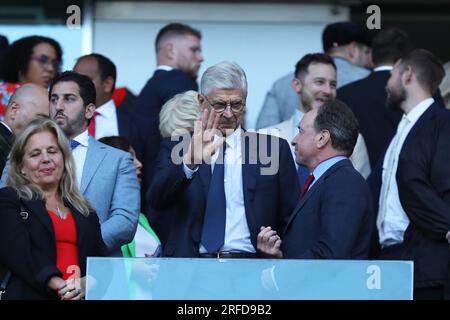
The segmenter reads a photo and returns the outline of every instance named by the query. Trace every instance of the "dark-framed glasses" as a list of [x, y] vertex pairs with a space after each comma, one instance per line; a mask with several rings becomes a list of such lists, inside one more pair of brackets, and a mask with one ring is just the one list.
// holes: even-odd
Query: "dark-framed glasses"
[[51, 65], [55, 70], [59, 70], [59, 69], [61, 65], [61, 61], [60, 61], [56, 59], [52, 59], [49, 57], [45, 55], [41, 55], [39, 56], [31, 56], [31, 59], [38, 61], [41, 65], [46, 66]]
[[231, 101], [231, 100], [227, 102], [217, 102], [211, 103], [208, 98], [204, 96], [206, 101], [208, 102], [208, 103], [214, 110], [215, 111], [220, 113], [225, 111], [228, 106], [230, 107], [233, 112], [237, 112], [242, 110], [245, 105], [245, 101]]

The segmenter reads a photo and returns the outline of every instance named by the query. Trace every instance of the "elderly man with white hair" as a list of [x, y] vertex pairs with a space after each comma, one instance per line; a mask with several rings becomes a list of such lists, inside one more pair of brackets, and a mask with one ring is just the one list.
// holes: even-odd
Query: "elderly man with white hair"
[[285, 225], [298, 199], [299, 191], [295, 168], [288, 143], [282, 139], [246, 131], [241, 125], [245, 108], [247, 93], [247, 82], [245, 73], [240, 66], [232, 62], [222, 62], [208, 68], [202, 76], [198, 100], [202, 117], [195, 121], [193, 135], [181, 142], [168, 138], [163, 141], [158, 158], [157, 169], [148, 194], [153, 208], [171, 215], [170, 231], [164, 247], [163, 256], [180, 257], [232, 258], [258, 258], [256, 239], [261, 226], [273, 224], [281, 228]]

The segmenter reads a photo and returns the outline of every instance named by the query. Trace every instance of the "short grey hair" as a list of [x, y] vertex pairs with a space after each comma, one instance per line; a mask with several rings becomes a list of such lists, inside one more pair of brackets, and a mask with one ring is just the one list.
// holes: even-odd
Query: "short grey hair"
[[162, 108], [159, 115], [160, 120], [159, 129], [162, 137], [165, 138], [170, 137], [173, 135], [180, 135], [189, 131], [193, 131], [194, 125], [194, 121], [200, 118], [201, 114], [198, 99], [198, 92], [191, 90], [176, 95], [165, 103]]
[[247, 82], [246, 75], [243, 69], [235, 62], [223, 61], [212, 66], [207, 69], [204, 73], [201, 79], [200, 89], [201, 95], [207, 96], [212, 90], [217, 89], [238, 89], [242, 90], [245, 99], [247, 96]]

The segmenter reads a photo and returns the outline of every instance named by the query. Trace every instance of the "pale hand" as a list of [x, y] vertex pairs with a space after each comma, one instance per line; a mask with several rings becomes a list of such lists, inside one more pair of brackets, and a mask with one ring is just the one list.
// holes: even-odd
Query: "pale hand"
[[220, 117], [216, 112], [206, 109], [203, 111], [202, 118], [194, 121], [194, 131], [188, 151], [183, 157], [183, 161], [191, 170], [203, 162], [210, 163], [211, 161], [211, 156], [215, 153], [225, 140], [223, 137], [219, 139], [214, 143], [214, 136], [221, 132], [217, 129]]
[[282, 258], [283, 256], [281, 249], [281, 245], [282, 241], [275, 230], [270, 227], [266, 227], [262, 226], [260, 229], [260, 232], [257, 237], [257, 249], [265, 256], [269, 258]]

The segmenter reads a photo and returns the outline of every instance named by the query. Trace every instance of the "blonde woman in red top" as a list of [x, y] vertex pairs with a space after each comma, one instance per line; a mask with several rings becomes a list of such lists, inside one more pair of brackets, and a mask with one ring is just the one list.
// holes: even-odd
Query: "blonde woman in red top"
[[39, 119], [30, 123], [17, 137], [11, 152], [11, 165], [7, 182], [8, 187], [0, 189], [0, 283], [7, 272], [11, 274], [3, 299], [51, 299], [76, 300], [84, 298], [85, 294], [86, 257], [103, 255], [106, 250], [101, 235], [100, 226], [97, 216], [78, 189], [75, 181], [74, 165], [68, 141], [56, 123], [49, 119]]

